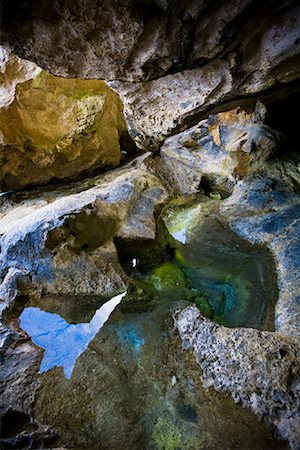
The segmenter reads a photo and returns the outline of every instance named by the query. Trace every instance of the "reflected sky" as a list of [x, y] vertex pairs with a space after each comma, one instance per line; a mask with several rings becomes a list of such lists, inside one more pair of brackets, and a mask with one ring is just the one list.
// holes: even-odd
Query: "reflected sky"
[[108, 319], [110, 315], [126, 294], [127, 291], [114, 297], [103, 305], [98, 309], [89, 323], [70, 324], [57, 314], [46, 312], [36, 307], [31, 307], [25, 308], [20, 317], [20, 326], [32, 339], [35, 344], [45, 349], [43, 359], [41, 363], [40, 372], [42, 373], [51, 369], [56, 366], [61, 366], [63, 367], [66, 378], [70, 378], [76, 361], [78, 357], [87, 347], [89, 343], [95, 336]]

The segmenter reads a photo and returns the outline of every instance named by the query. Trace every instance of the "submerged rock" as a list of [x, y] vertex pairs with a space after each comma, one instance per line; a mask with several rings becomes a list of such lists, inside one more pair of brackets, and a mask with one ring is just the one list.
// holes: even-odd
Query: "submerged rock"
[[[56, 448], [63, 444], [69, 448], [90, 448], [97, 447], [110, 449], [119, 448], [138, 450], [142, 448], [157, 450], [183, 448], [194, 450], [209, 448], [224, 449], [224, 441], [231, 447], [237, 447], [242, 449], [257, 448], [271, 449], [284, 446], [271, 437], [270, 431], [253, 414], [237, 405], [227, 396], [212, 391], [204, 391], [200, 381], [200, 370], [188, 353], [183, 351], [173, 329], [171, 317], [176, 308], [185, 302], [174, 303], [172, 299], [155, 305], [133, 292], [124, 298], [101, 330], [90, 343], [85, 352], [80, 355], [76, 362], [70, 379], [65, 379], [62, 368], [57, 367], [40, 375], [40, 386], [36, 395], [35, 410], [35, 419], [52, 426], [57, 432]], [[239, 424], [239, 433], [235, 433], [237, 420]], [[142, 304], [138, 310], [137, 303]]]
[[287, 337], [276, 333], [264, 332], [253, 329], [229, 329], [216, 324], [208, 319], [204, 318], [196, 307], [188, 307], [179, 313], [175, 318], [175, 323], [182, 339], [183, 348], [193, 351], [197, 362], [202, 370], [202, 380], [205, 387], [213, 387], [220, 392], [229, 392], [235, 401], [251, 409], [260, 417], [265, 419], [278, 433], [284, 439], [288, 439], [291, 448], [297, 449], [300, 441], [299, 429], [300, 417], [299, 411], [300, 393], [299, 379], [300, 375], [300, 349], [298, 344]]
[[0, 130], [1, 134], [0, 151], [0, 158], [2, 162], [0, 169], [0, 189], [5, 190], [19, 188], [29, 185], [46, 183], [53, 179], [72, 178], [96, 168], [110, 168], [119, 165], [121, 156], [120, 145], [128, 145], [129, 152], [134, 147], [128, 137], [120, 99], [103, 81], [93, 80], [68, 80], [52, 76], [33, 64], [10, 55], [1, 47], [7, 61], [3, 64], [2, 87], [4, 98], [0, 112]]

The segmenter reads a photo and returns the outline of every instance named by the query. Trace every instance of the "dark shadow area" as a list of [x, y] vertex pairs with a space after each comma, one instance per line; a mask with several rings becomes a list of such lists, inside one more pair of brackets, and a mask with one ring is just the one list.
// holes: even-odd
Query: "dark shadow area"
[[299, 154], [300, 146], [300, 135], [299, 131], [300, 117], [300, 92], [296, 92], [291, 94], [286, 98], [273, 101], [267, 104], [267, 110], [266, 125], [282, 134], [278, 146], [275, 156], [282, 156], [294, 154]]

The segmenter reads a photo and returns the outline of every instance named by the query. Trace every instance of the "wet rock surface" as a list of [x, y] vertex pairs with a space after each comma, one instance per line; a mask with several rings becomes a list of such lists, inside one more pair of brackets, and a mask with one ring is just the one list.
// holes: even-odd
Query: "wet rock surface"
[[[10, 202], [2, 209], [1, 226], [1, 249], [2, 301], [8, 304], [14, 299], [13, 282], [17, 286], [19, 278], [23, 277], [28, 285], [39, 293], [82, 294], [90, 294], [94, 293], [107, 295], [124, 290], [126, 277], [119, 263], [113, 241], [114, 237], [154, 240], [156, 233], [155, 209], [168, 198], [168, 194], [158, 178], [148, 173], [142, 159], [133, 162], [130, 166], [97, 178], [91, 182], [92, 187], [77, 184], [72, 193], [63, 189], [39, 195], [36, 199], [22, 201], [10, 209]], [[12, 220], [15, 226], [11, 229]]]
[[290, 190], [288, 185], [268, 178], [257, 178], [257, 179], [241, 182], [235, 188], [231, 197], [225, 200], [221, 208], [222, 213], [229, 218], [231, 228], [242, 237], [252, 242], [268, 245], [273, 254], [276, 262], [279, 288], [279, 298], [276, 305], [275, 316], [276, 330], [286, 335], [299, 339], [300, 335], [299, 324], [300, 311], [299, 302], [299, 238], [300, 234], [299, 209], [299, 196]]
[[169, 231], [176, 240], [174, 262], [183, 272], [194, 296], [194, 301], [202, 313], [216, 322], [229, 327], [251, 327], [263, 330], [274, 331], [274, 308], [278, 297], [276, 273], [272, 257], [268, 250], [259, 246], [250, 244], [239, 238], [229, 227], [227, 221], [219, 214], [219, 208], [223, 201], [210, 199], [204, 197], [191, 205], [171, 205], [163, 210], [163, 218]]
[[[285, 443], [274, 440], [265, 426], [246, 410], [237, 405], [227, 396], [202, 389], [200, 377], [201, 372], [190, 355], [182, 350], [178, 336], [174, 335], [171, 315], [180, 303], [157, 302], [153, 296], [145, 300], [145, 295], [133, 290], [119, 305], [102, 329], [90, 343], [86, 351], [79, 356], [70, 379], [65, 378], [61, 367], [57, 367], [41, 375], [34, 410], [36, 420], [49, 424], [56, 430], [58, 435], [55, 446], [82, 448], [95, 447], [108, 449], [122, 447], [128, 449], [152, 448], [159, 449], [192, 448], [224, 448], [224, 441], [232, 448], [285, 448]], [[239, 433], [232, 432], [238, 419]]]
[[[216, 192], [202, 204], [198, 200], [186, 207], [183, 199], [171, 204], [163, 215], [166, 224], [175, 239], [185, 238], [180, 253], [163, 252], [163, 241], [156, 242], [161, 230], [157, 223], [157, 214], [171, 197], [155, 171], [155, 157], [146, 155], [121, 168], [81, 183], [73, 183], [66, 193], [64, 187], [46, 188], [26, 193], [7, 194], [2, 198], [1, 229], [2, 284], [1, 291], [3, 325], [2, 356], [4, 370], [1, 376], [4, 415], [11, 409], [31, 415], [48, 437], [47, 426], [56, 440], [49, 446], [90, 447], [97, 441], [102, 449], [121, 446], [125, 448], [224, 448], [225, 441], [233, 448], [284, 448], [285, 444], [273, 440], [265, 425], [231, 399], [206, 388], [210, 387], [231, 395], [235, 401], [252, 410], [295, 449], [298, 441], [298, 344], [295, 338], [298, 332], [297, 315], [297, 258], [292, 257], [297, 250], [297, 212], [299, 197], [288, 184], [253, 176], [236, 184], [232, 195], [225, 200]], [[250, 244], [239, 264], [241, 248], [231, 249], [235, 242], [219, 212], [219, 207], [234, 231], [252, 242], [272, 242], [269, 246], [275, 255], [279, 277], [279, 299], [275, 309], [276, 332], [259, 331], [252, 328], [227, 328], [202, 317], [200, 311], [222, 323], [227, 313], [220, 319], [216, 304], [210, 303], [201, 293], [206, 286], [214, 298], [230, 308], [233, 298], [228, 282], [234, 285], [240, 299], [251, 276], [261, 282], [261, 296], [264, 289], [269, 296], [276, 282], [270, 278], [260, 278], [270, 264], [257, 255], [262, 264], [257, 273], [250, 266]], [[58, 317], [61, 325], [74, 337], [70, 348], [75, 349], [74, 340], [81, 329], [92, 339], [74, 358], [72, 369], [60, 362], [43, 363], [53, 352], [36, 347], [27, 337], [45, 349], [35, 335], [50, 335], [53, 348], [56, 337], [42, 327], [44, 315]], [[99, 331], [94, 326], [96, 314], [108, 298], [125, 290], [129, 285], [129, 292]], [[214, 292], [209, 284], [192, 284], [205, 275], [203, 268], [209, 268], [214, 278]], [[260, 326], [258, 316], [250, 326], [273, 331], [273, 312]], [[181, 309], [175, 323], [185, 350], [172, 329], [172, 316]], [[237, 435], [231, 429], [238, 419], [241, 423], [241, 434]], [[28, 323], [36, 316], [31, 308], [38, 309], [37, 329]], [[219, 280], [220, 270], [225, 273], [221, 291]], [[289, 238], [280, 240], [284, 229], [289, 230]], [[194, 350], [198, 362], [185, 349]], [[173, 265], [170, 255], [177, 258], [177, 268]], [[274, 251], [279, 242], [282, 252]], [[250, 324], [237, 322], [232, 327]], [[232, 265], [232, 276], [228, 271]]]
[[[163, 449], [286, 448], [299, 449], [300, 436], [299, 337], [299, 240], [300, 186], [298, 144], [294, 135], [298, 125], [292, 110], [298, 99], [289, 97], [299, 88], [299, 6], [294, 0], [261, 2], [249, 0], [223, 2], [106, 0], [39, 2], [4, 0], [1, 4], [1, 38], [7, 48], [0, 51], [1, 93], [1, 184], [5, 190], [86, 174], [90, 169], [119, 165], [121, 151], [129, 142], [119, 100], [110, 87], [122, 95], [128, 129], [138, 146], [158, 155], [145, 155], [120, 168], [82, 182], [1, 194], [0, 198], [0, 328], [2, 445], [6, 447]], [[68, 80], [41, 71], [34, 64], [9, 54], [9, 46], [15, 53]], [[81, 82], [90, 86], [82, 95]], [[269, 119], [262, 102], [267, 103]]]

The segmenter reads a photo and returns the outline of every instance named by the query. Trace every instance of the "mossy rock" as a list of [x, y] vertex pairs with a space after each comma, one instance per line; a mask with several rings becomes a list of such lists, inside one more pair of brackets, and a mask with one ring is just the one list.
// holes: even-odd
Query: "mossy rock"
[[213, 317], [213, 312], [211, 307], [208, 301], [208, 299], [207, 295], [202, 293], [198, 293], [196, 296], [195, 295], [194, 302], [204, 316], [211, 318]]
[[158, 419], [154, 426], [152, 434], [152, 438], [154, 442], [157, 449], [162, 450], [175, 450], [181, 447], [181, 438], [182, 436], [180, 430], [176, 426], [170, 419], [166, 418], [158, 418]]
[[218, 192], [214, 191], [209, 193], [209, 197], [213, 200], [221, 200], [222, 198], [221, 194]]
[[181, 250], [176, 249], [174, 253], [174, 257], [176, 261], [177, 262], [181, 265], [184, 266], [186, 265], [186, 261], [181, 252], [179, 251]]
[[186, 288], [188, 286], [188, 282], [184, 274], [180, 268], [176, 264], [168, 262], [161, 265], [154, 269], [151, 273], [150, 282], [157, 290], [161, 291], [165, 290], [182, 289]]

